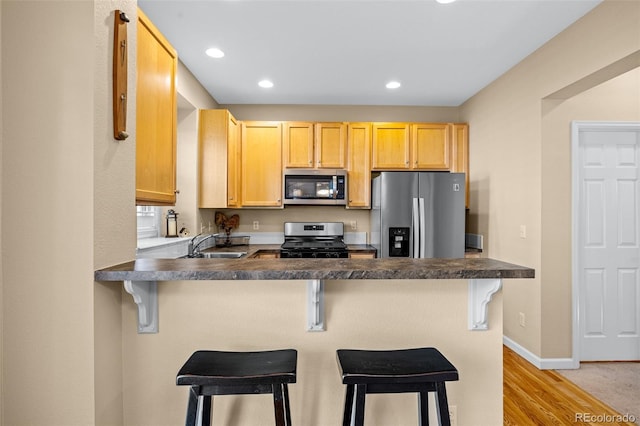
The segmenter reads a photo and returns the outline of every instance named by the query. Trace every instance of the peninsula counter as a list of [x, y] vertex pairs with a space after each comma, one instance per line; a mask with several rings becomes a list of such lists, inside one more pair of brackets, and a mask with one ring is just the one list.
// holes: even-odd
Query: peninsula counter
[[[177, 369], [192, 352], [199, 349], [224, 350], [255, 350], [293, 347], [299, 352], [298, 383], [290, 387], [293, 422], [298, 425], [321, 426], [340, 423], [344, 393], [335, 364], [335, 350], [342, 348], [388, 349], [427, 346], [438, 347], [460, 371], [460, 381], [448, 384], [449, 404], [457, 410], [458, 424], [500, 425], [502, 421], [502, 297], [500, 290], [505, 279], [512, 285], [525, 285], [535, 274], [533, 269], [487, 258], [447, 259], [140, 259], [95, 271], [96, 285], [122, 284], [137, 304], [122, 299], [124, 344], [127, 362], [124, 367], [126, 424], [177, 424], [183, 421], [187, 395], [174, 382]], [[375, 396], [367, 401], [367, 420], [372, 425], [417, 425], [416, 401], [412, 395]], [[255, 396], [237, 397], [216, 401], [215, 416], [223, 424], [261, 424], [272, 417], [270, 400], [256, 403]], [[138, 330], [131, 326], [137, 316]]]

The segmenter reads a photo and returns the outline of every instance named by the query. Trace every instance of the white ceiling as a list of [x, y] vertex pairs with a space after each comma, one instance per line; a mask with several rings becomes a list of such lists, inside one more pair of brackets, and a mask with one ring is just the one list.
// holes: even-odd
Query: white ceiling
[[[287, 104], [457, 106], [461, 104], [596, 6], [602, 0], [460, 0], [451, 4], [440, 4], [433, 0], [280, 0], [138, 0], [138, 4], [176, 49], [181, 60], [220, 104]], [[203, 53], [209, 47], [218, 47], [226, 53], [223, 59], [212, 59]], [[264, 78], [274, 81], [274, 88], [264, 89], [256, 84]], [[384, 87], [392, 79], [403, 84], [393, 91]]]

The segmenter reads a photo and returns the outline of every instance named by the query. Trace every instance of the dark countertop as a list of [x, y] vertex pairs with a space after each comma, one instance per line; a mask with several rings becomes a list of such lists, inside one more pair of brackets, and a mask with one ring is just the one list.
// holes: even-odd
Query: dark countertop
[[247, 251], [248, 255], [238, 259], [205, 259], [201, 258], [189, 259], [140, 259], [95, 271], [95, 281], [170, 281], [193, 280], [310, 280], [314, 279], [331, 280], [390, 279], [481, 279], [504, 278], [532, 278], [536, 275], [534, 269], [487, 258], [443, 259], [415, 259], [405, 258], [363, 259], [270, 259], [248, 258], [251, 253], [246, 245], [244, 250], [239, 246], [224, 249], [228, 251]]

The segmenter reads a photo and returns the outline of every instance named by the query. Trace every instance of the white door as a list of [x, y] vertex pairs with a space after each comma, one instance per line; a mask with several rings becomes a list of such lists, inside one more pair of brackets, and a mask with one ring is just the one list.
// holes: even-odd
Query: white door
[[574, 123], [574, 147], [577, 136], [577, 160], [573, 171], [577, 173], [574, 189], [577, 193], [577, 198], [574, 202], [574, 233], [576, 263], [574, 273], [578, 292], [579, 360], [640, 360], [640, 189], [638, 168], [640, 161], [640, 123]]

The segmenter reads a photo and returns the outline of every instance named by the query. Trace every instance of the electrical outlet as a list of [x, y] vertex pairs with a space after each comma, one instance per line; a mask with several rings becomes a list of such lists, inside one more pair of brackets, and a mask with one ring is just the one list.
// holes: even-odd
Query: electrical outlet
[[523, 312], [519, 312], [519, 324], [521, 327], [525, 327], [526, 325], [526, 318], [524, 313]]
[[449, 409], [450, 425], [453, 426], [457, 426], [457, 406], [453, 405], [449, 405]]
[[350, 223], [351, 230], [353, 231], [357, 230], [357, 221], [353, 220]]
[[259, 230], [259, 221], [253, 221], [253, 230]]

